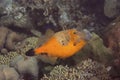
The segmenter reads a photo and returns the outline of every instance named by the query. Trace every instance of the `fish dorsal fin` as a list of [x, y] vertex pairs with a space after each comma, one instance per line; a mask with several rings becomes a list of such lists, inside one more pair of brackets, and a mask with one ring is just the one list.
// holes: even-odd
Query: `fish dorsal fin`
[[53, 30], [49, 29], [47, 29], [45, 35], [45, 36], [49, 38], [53, 36], [55, 33]]
[[47, 29], [45, 35], [42, 35], [39, 39], [37, 43], [39, 45], [35, 46], [38, 47], [44, 43], [48, 41], [48, 39], [49, 39], [55, 34], [53, 30], [49, 29]]

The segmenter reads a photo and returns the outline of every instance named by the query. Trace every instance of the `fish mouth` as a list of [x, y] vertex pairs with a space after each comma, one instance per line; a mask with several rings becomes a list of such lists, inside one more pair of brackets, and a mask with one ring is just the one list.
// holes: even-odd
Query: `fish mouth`
[[25, 54], [27, 56], [35, 56], [35, 54], [34, 49], [32, 49], [28, 50]]
[[88, 40], [90, 40], [92, 38], [92, 34], [90, 33], [91, 32], [86, 29], [83, 29], [83, 33], [85, 34], [85, 38], [83, 39]]

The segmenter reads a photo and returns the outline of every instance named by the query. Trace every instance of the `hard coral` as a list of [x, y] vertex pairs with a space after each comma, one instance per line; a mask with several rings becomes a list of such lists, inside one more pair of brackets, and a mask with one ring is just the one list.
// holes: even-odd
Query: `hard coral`
[[31, 49], [36, 47], [38, 42], [39, 38], [35, 37], [29, 37], [27, 38], [20, 43], [16, 44], [16, 48], [19, 53], [22, 54], [26, 53], [27, 51]]
[[99, 79], [102, 80], [110, 80], [109, 74], [108, 73], [105, 67], [103, 67], [105, 66], [97, 62], [93, 61], [90, 59], [83, 61], [78, 65], [77, 64], [76, 68], [71, 68], [67, 66], [63, 66], [61, 65], [57, 66], [50, 72], [49, 76], [45, 75], [44, 76], [41, 80], [69, 80], [67, 79], [72, 80], [92, 80], [90, 79], [95, 78], [99, 80]]
[[18, 56], [18, 53], [16, 52], [9, 52], [8, 54], [4, 55], [0, 55], [0, 65], [4, 64], [5, 65], [9, 65], [10, 61], [17, 56]]

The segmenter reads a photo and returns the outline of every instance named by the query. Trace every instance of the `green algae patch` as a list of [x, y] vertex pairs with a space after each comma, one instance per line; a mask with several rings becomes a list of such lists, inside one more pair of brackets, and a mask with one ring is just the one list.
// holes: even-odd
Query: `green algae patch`
[[114, 57], [113, 58], [112, 51], [106, 47], [103, 43], [103, 41], [97, 34], [93, 33], [92, 34], [92, 38], [91, 38], [86, 46], [73, 57], [76, 62], [79, 62], [84, 59], [88, 58], [88, 57], [101, 62], [105, 64], [111, 64]]

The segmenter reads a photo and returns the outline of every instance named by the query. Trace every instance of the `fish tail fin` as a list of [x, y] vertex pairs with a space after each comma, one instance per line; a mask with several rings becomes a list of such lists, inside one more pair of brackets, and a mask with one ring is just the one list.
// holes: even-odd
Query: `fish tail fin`
[[35, 54], [35, 53], [34, 49], [32, 49], [28, 50], [25, 54], [27, 56], [34, 56]]

